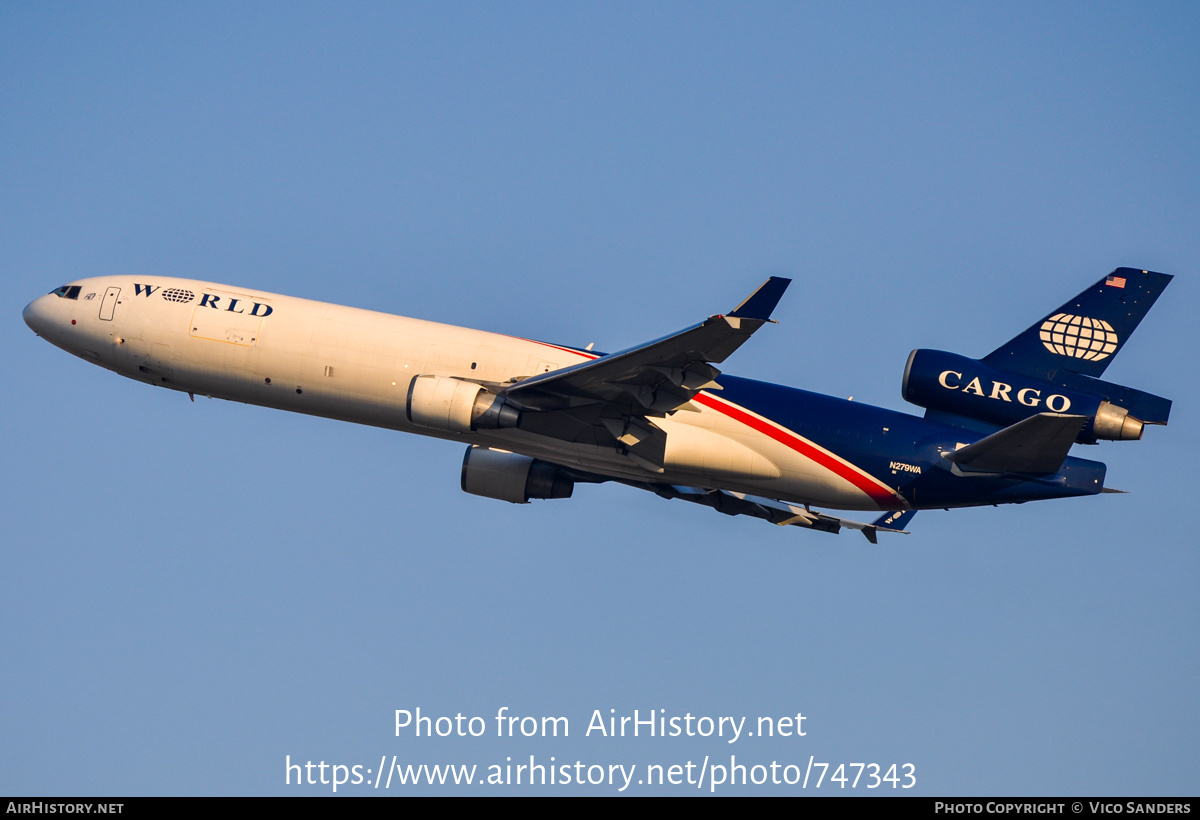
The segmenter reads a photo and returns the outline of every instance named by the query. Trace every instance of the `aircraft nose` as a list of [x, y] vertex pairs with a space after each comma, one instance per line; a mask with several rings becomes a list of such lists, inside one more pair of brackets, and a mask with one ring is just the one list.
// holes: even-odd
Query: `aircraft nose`
[[38, 335], [42, 335], [47, 323], [46, 296], [42, 296], [26, 305], [23, 311], [23, 318], [26, 324]]

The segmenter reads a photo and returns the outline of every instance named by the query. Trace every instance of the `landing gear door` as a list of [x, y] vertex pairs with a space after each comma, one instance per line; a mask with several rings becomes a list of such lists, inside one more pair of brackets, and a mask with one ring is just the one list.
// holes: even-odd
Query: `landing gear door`
[[107, 321], [112, 321], [114, 315], [115, 307], [118, 303], [120, 288], [116, 287], [109, 287], [106, 291], [101, 304], [99, 314], [99, 319]]

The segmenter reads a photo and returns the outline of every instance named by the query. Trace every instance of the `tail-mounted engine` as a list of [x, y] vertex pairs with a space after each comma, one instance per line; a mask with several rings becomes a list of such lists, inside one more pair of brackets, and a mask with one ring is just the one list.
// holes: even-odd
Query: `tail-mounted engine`
[[995, 368], [980, 361], [941, 351], [915, 349], [910, 355], [904, 373], [902, 393], [905, 400], [931, 411], [926, 417], [935, 418], [942, 414], [978, 420], [1005, 427], [1031, 416], [1045, 412], [1090, 416], [1076, 439], [1082, 443], [1093, 443], [1099, 440], [1140, 440], [1145, 424], [1167, 424], [1171, 402], [1158, 396], [1067, 371], [1050, 371], [1051, 381]]

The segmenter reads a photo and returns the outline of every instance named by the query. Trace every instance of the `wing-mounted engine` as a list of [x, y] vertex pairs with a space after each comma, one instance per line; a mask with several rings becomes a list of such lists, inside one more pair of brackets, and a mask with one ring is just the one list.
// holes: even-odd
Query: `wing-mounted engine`
[[483, 429], [500, 429], [517, 427], [520, 420], [520, 410], [513, 403], [490, 391], [482, 384], [448, 377], [431, 375], [417, 375], [410, 382], [406, 403], [406, 416], [411, 423], [432, 429], [462, 433]]
[[511, 452], [472, 445], [466, 451], [461, 470], [461, 486], [464, 492], [514, 503], [527, 503], [532, 499], [568, 498], [573, 494], [574, 481], [563, 469], [549, 463]]

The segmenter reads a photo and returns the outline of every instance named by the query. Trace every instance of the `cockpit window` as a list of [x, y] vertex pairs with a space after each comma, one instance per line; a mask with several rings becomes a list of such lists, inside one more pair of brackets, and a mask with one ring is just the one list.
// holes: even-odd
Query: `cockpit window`
[[51, 292], [51, 294], [63, 298], [77, 300], [81, 290], [81, 286], [74, 286], [64, 285]]

